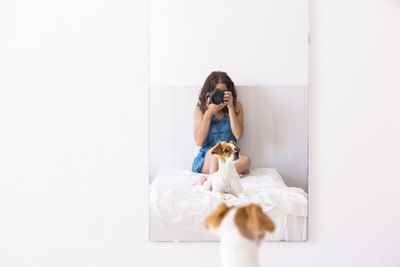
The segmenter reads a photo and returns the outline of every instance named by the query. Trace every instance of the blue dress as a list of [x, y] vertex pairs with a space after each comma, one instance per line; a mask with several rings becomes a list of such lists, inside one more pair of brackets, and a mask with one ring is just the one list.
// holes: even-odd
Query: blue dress
[[204, 162], [205, 156], [209, 149], [215, 146], [217, 142], [224, 141], [228, 142], [232, 140], [236, 142], [237, 141], [231, 130], [229, 117], [225, 116], [219, 120], [212, 115], [208, 135], [206, 139], [203, 143], [200, 149], [198, 154], [195, 158], [192, 165], [192, 172], [199, 172]]

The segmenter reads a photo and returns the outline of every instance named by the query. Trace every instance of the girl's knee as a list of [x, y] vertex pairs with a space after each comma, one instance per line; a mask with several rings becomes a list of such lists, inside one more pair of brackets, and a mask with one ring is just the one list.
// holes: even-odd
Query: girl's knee
[[250, 158], [249, 157], [244, 155], [245, 156], [241, 156], [243, 163], [244, 164], [247, 166], [250, 166], [251, 162]]
[[218, 167], [218, 162], [219, 164], [218, 159], [218, 158], [213, 156], [212, 155], [211, 160], [212, 165], [216, 167], [217, 169]]
[[219, 167], [218, 158], [210, 154], [210, 173], [213, 173], [218, 171]]

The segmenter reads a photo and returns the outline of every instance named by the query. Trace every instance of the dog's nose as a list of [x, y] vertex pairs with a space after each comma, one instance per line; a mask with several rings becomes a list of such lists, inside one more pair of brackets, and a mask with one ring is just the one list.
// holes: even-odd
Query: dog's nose
[[235, 152], [234, 155], [235, 160], [236, 159], [239, 158], [239, 152]]

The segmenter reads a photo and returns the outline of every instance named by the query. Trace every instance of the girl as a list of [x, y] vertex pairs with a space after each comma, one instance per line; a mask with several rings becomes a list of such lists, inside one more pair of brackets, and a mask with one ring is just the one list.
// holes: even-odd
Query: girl
[[[228, 142], [232, 140], [236, 142], [243, 136], [243, 109], [241, 103], [236, 100], [236, 90], [233, 82], [225, 72], [212, 72], [207, 78], [201, 90], [198, 102], [194, 112], [194, 135], [196, 144], [201, 147], [198, 154], [195, 158], [192, 167], [192, 171], [201, 173], [210, 174], [218, 171], [218, 158], [211, 155], [210, 149], [215, 146], [217, 142], [224, 141]], [[235, 164], [238, 174], [244, 174], [248, 173], [250, 166], [250, 157], [241, 155], [239, 159]], [[218, 105], [210, 103], [210, 94], [215, 88], [224, 91], [224, 101]], [[202, 177], [200, 180], [195, 182], [195, 185], [202, 184], [206, 181], [206, 177]]]

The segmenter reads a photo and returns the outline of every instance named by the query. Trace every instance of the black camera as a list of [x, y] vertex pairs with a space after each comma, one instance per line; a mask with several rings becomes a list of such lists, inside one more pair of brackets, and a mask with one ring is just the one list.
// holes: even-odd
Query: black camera
[[210, 94], [210, 103], [218, 105], [224, 102], [224, 91], [223, 91], [219, 89], [214, 89]]

